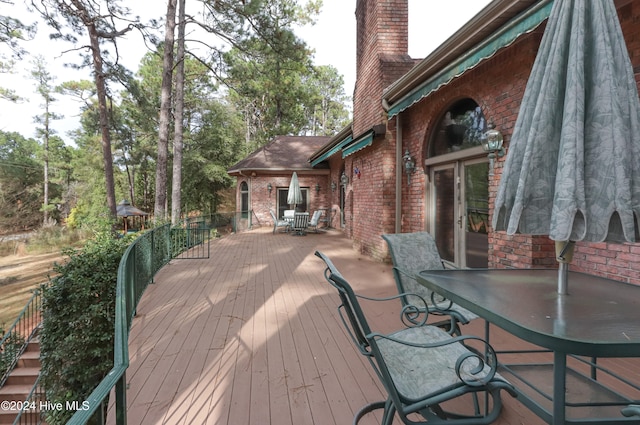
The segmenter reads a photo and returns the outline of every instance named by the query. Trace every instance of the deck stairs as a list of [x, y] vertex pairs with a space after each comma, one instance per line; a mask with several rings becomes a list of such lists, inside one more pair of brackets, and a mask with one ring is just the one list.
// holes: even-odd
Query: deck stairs
[[[4, 385], [0, 389], [0, 403], [7, 402], [24, 402], [31, 391], [37, 379], [40, 372], [40, 347], [38, 338], [36, 336], [27, 346], [24, 352], [21, 356], [14, 370], [12, 371]], [[0, 408], [0, 425], [13, 424], [17, 416], [17, 412]]]

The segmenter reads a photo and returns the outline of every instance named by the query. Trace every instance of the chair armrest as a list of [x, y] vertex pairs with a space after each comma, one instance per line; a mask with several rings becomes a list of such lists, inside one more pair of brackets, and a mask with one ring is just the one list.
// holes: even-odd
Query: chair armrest
[[[425, 287], [425, 291], [429, 291], [430, 297], [429, 299], [430, 303], [430, 309], [432, 313], [437, 313], [441, 315], [445, 315], [454, 316], [456, 321], [465, 324], [469, 322], [469, 320], [457, 311], [453, 309], [454, 303], [450, 300]], [[394, 266], [393, 269], [395, 273], [400, 274], [417, 281], [414, 274], [409, 273], [399, 268]], [[404, 299], [407, 303], [408, 300]]]
[[[425, 290], [428, 290], [430, 293], [430, 300], [432, 304], [437, 310], [442, 311], [448, 311], [454, 303], [452, 301], [432, 291], [425, 287]], [[393, 267], [397, 272], [412, 279], [417, 281], [415, 274], [407, 272], [397, 267]], [[438, 305], [443, 303], [446, 303], [444, 307]]]
[[636, 416], [640, 416], [640, 405], [630, 405], [627, 407], [622, 409], [621, 412], [623, 416], [628, 417]]

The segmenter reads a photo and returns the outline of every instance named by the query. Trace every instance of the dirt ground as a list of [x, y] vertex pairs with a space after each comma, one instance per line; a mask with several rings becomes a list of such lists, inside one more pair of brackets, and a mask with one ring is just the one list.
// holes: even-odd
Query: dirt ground
[[32, 255], [28, 254], [22, 255], [13, 255], [0, 257], [0, 325], [10, 326], [32, 295], [32, 290], [38, 287], [40, 283], [46, 282], [49, 275], [53, 273], [52, 267], [54, 262], [62, 262], [66, 258], [57, 252], [55, 253]]

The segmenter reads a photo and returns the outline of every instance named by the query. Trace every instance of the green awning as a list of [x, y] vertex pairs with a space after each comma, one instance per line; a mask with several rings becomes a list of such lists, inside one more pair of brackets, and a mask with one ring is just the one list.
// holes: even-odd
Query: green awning
[[452, 63], [441, 71], [422, 83], [391, 106], [388, 111], [388, 117], [391, 118], [395, 116], [438, 89], [477, 65], [482, 61], [492, 56], [499, 50], [511, 44], [520, 36], [533, 30], [549, 16], [553, 4], [552, 0], [538, 4], [515, 18], [479, 45]]
[[344, 147], [342, 151], [342, 159], [366, 147], [371, 145], [373, 141], [375, 133], [374, 130], [371, 130], [361, 136], [350, 144]]
[[352, 136], [350, 135], [338, 143], [332, 148], [319, 157], [310, 163], [313, 167], [326, 160], [332, 156], [337, 153], [345, 146], [352, 142]]

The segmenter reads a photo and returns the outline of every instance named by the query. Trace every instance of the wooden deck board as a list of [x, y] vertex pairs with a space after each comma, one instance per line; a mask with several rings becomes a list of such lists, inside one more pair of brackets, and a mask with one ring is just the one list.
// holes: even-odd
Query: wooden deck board
[[[141, 299], [131, 330], [129, 345], [131, 363], [127, 373], [128, 424], [271, 424], [286, 425], [313, 424], [350, 424], [355, 413], [365, 404], [383, 399], [382, 387], [365, 358], [358, 353], [340, 321], [334, 291], [323, 278], [323, 263], [312, 254], [317, 248], [328, 254], [357, 291], [369, 296], [390, 296], [396, 292], [390, 265], [374, 262], [354, 251], [350, 241], [337, 232], [293, 236], [286, 234], [272, 235], [269, 228], [229, 236], [211, 243], [211, 258], [204, 260], [174, 260], [160, 271]], [[506, 393], [502, 398], [506, 405], [496, 425], [540, 425], [544, 423]], [[396, 322], [399, 303], [391, 302], [389, 308], [370, 312], [373, 327], [383, 327]], [[522, 347], [522, 343], [498, 330], [491, 335], [495, 345]], [[617, 366], [637, 377], [640, 367], [637, 361], [623, 361]], [[465, 332], [483, 336], [483, 322], [479, 320], [463, 327]], [[374, 413], [362, 420], [361, 425], [380, 423], [380, 413]], [[110, 406], [109, 423], [115, 423]]]

